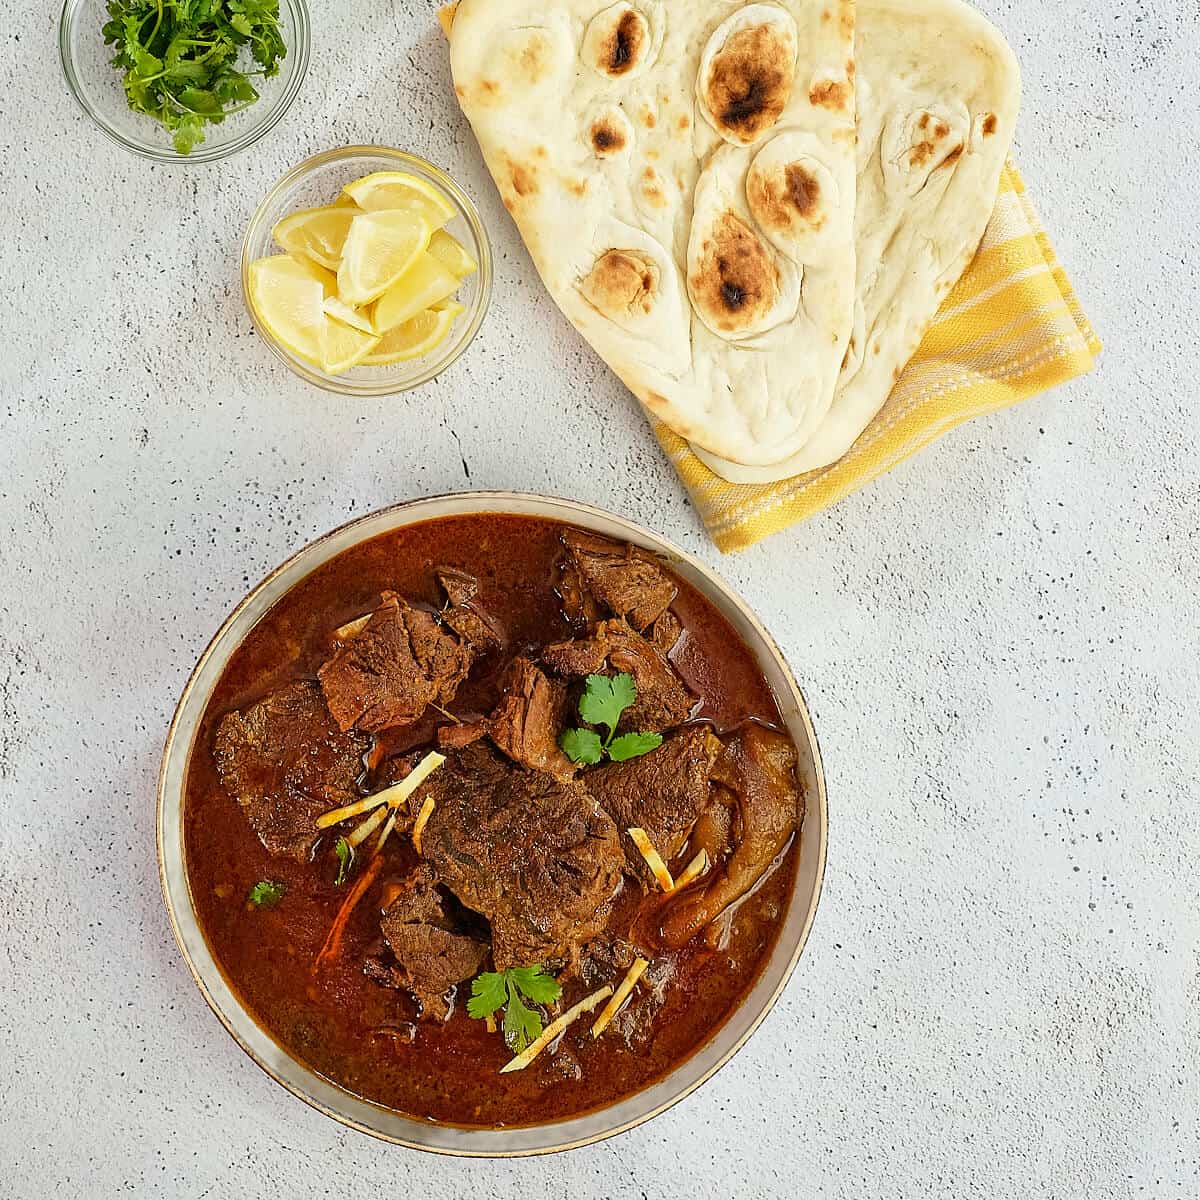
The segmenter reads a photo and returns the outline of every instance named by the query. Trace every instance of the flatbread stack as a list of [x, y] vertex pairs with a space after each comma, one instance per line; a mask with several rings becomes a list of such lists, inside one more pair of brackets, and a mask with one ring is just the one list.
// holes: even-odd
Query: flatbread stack
[[962, 0], [673, 0], [464, 0], [444, 13], [457, 96], [543, 281], [559, 307], [651, 413], [682, 435], [718, 474], [735, 482], [772, 481], [828, 464], [845, 453], [878, 412], [944, 298], [972, 259], [990, 215], [1019, 105], [1019, 68], [1002, 36]]

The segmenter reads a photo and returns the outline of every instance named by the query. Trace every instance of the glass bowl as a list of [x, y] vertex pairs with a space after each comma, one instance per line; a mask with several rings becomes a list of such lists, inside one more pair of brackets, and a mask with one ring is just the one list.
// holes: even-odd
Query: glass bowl
[[[251, 218], [243, 243], [241, 273], [246, 306], [262, 339], [293, 372], [316, 386], [346, 395], [379, 396], [401, 392], [424, 384], [445, 370], [461, 355], [480, 328], [490, 300], [493, 268], [490, 244], [474, 203], [451, 177], [432, 163], [400, 150], [376, 146], [351, 146], [321, 153], [295, 166], [268, 192]], [[376, 171], [402, 171], [418, 176], [438, 188], [452, 204], [456, 214], [444, 227], [476, 260], [479, 270], [464, 278], [455, 297], [466, 309], [456, 319], [446, 340], [424, 357], [382, 366], [358, 366], [335, 376], [293, 354], [269, 335], [252, 302], [249, 286], [249, 267], [254, 260], [283, 251], [272, 239], [272, 229], [279, 220], [297, 210], [335, 203], [345, 184]]]
[[[824, 779], [816, 737], [803, 696], [782, 653], [744, 601], [708, 567], [650, 531], [612, 513], [572, 501], [512, 492], [470, 492], [410, 501], [352, 521], [303, 548], [260, 583], [239, 604], [209, 644], [186, 685], [167, 736], [158, 786], [157, 831], [160, 877], [170, 921], [187, 966], [213, 1012], [245, 1052], [278, 1083], [321, 1112], [352, 1128], [413, 1149], [470, 1157], [506, 1157], [550, 1153], [596, 1142], [641, 1124], [690, 1094], [730, 1060], [766, 1017], [799, 961], [818, 906], [826, 857], [828, 817]], [[798, 751], [798, 775], [807, 801], [795, 882], [773, 951], [741, 1003], [704, 1046], [650, 1086], [604, 1108], [552, 1123], [512, 1128], [467, 1128], [420, 1120], [356, 1096], [295, 1060], [257, 1023], [221, 971], [199, 925], [188, 879], [183, 832], [184, 790], [203, 715], [218, 680], [237, 647], [276, 602], [320, 565], [359, 543], [412, 524], [473, 513], [510, 513], [558, 520], [643, 547], [664, 558], [676, 572], [713, 602], [755, 655]]]
[[277, 124], [294, 100], [307, 71], [310, 54], [310, 20], [305, 0], [280, 0], [280, 26], [287, 51], [274, 78], [254, 80], [260, 99], [216, 125], [205, 125], [205, 140], [184, 156], [172, 144], [170, 132], [151, 117], [130, 110], [123, 88], [121, 70], [110, 65], [116, 48], [105, 44], [101, 30], [108, 19], [105, 0], [65, 0], [59, 25], [59, 46], [63, 71], [75, 99], [103, 133], [131, 152], [160, 162], [201, 163], [219, 160], [251, 145]]

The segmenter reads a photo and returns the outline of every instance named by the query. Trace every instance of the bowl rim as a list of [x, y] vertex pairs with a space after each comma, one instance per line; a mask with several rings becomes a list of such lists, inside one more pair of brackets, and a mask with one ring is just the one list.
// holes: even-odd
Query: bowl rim
[[[490, 238], [474, 201], [447, 171], [417, 153], [381, 144], [351, 144], [316, 153], [293, 166], [273, 184], [255, 208], [243, 235], [240, 262], [243, 302], [258, 335], [275, 356], [303, 381], [331, 393], [362, 397], [378, 397], [403, 394], [431, 381], [455, 364], [475, 338], [489, 310], [492, 295], [494, 264]], [[359, 382], [346, 376], [331, 376], [287, 352], [266, 330], [256, 312], [250, 295], [249, 272], [253, 261], [251, 243], [263, 229], [279, 196], [290, 186], [325, 165], [362, 157], [382, 158], [427, 175], [447, 194], [470, 230], [477, 251], [478, 279], [474, 301], [459, 335], [448, 342], [446, 352], [415, 361], [424, 366], [411, 377]]]
[[[156, 788], [156, 845], [160, 887], [175, 941], [192, 978], [213, 1014], [240, 1048], [272, 1080], [317, 1111], [351, 1129], [408, 1149], [453, 1157], [509, 1159], [556, 1153], [602, 1142], [650, 1121], [693, 1093], [736, 1056], [774, 1008], [792, 976], [807, 944], [823, 890], [827, 853], [829, 817], [825, 775], [819, 745], [805, 698], [781, 649], [743, 599], [706, 564], [646, 527], [605, 509], [569, 499], [528, 492], [481, 490], [420, 497], [389, 505], [345, 522], [302, 546], [246, 593], [209, 641], [188, 678], [168, 728]], [[181, 899], [224, 987], [251, 1026], [264, 1034], [305, 1078], [332, 1089], [346, 1100], [412, 1123], [415, 1128], [470, 1134], [483, 1142], [534, 1130], [547, 1130], [598, 1115], [649, 1091], [655, 1084], [603, 1108], [537, 1126], [467, 1127], [426, 1122], [355, 1094], [324, 1077], [286, 1051], [242, 1003], [224, 976], [195, 915], [182, 842], [178, 867], [185, 895], [176, 897], [170, 885], [165, 838], [170, 776], [179, 769], [178, 818], [182, 829], [187, 766], [203, 715], [221, 671], [255, 626], [282, 597], [316, 569], [362, 541], [429, 520], [475, 513], [533, 515], [591, 528], [596, 519], [625, 530], [636, 543], [694, 570], [722, 603], [730, 603], [761, 641], [761, 649], [773, 658], [788, 686], [796, 720], [805, 736], [815, 787], [807, 812], [817, 818], [810, 835], [817, 838], [812, 889], [792, 949], [773, 988], [745, 1028], [711, 1065], [652, 1108], [589, 1133], [557, 1142], [517, 1148], [430, 1144], [377, 1128], [327, 1103], [276, 1071], [251, 1046], [231, 1015], [222, 1010], [186, 945], [176, 901]], [[206, 668], [219, 652], [224, 653], [194, 718], [185, 729], [183, 716]], [[273, 593], [276, 586], [281, 588], [226, 648], [223, 644], [266, 593]], [[357, 527], [365, 528], [362, 536], [322, 556], [329, 544], [342, 541]], [[704, 1044], [661, 1078], [664, 1083], [704, 1051]], [[279, 581], [312, 559], [311, 567], [283, 587]], [[748, 994], [730, 1016], [751, 1000]]]
[[86, 99], [71, 49], [71, 34], [74, 19], [84, 7], [86, 0], [64, 0], [58, 24], [58, 40], [60, 64], [69, 89], [78, 105], [102, 134], [135, 155], [158, 163], [187, 165], [216, 162], [248, 148], [273, 128], [290, 109], [306, 77], [311, 57], [311, 20], [306, 0], [279, 0], [291, 12], [295, 25], [294, 45], [288, 45], [288, 54], [294, 65], [284, 87], [272, 103], [264, 106], [261, 120], [254, 121], [239, 135], [229, 141], [210, 145], [207, 141], [199, 144], [187, 156], [176, 151], [168, 142], [160, 146], [127, 136], [103, 117]]

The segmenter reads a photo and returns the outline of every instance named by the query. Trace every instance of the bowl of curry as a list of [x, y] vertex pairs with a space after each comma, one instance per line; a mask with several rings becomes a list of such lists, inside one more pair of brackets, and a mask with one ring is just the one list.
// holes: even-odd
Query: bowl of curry
[[574, 502], [516, 493], [468, 493], [412, 501], [360, 518], [305, 547], [254, 588], [220, 628], [188, 680], [167, 737], [158, 790], [158, 849], [164, 898], [184, 960], [215, 1015], [255, 1062], [301, 1099], [348, 1126], [412, 1148], [476, 1157], [543, 1153], [594, 1142], [642, 1123], [687, 1095], [730, 1059], [765, 1017], [798, 961], [815, 914], [824, 866], [828, 812], [817, 742], [799, 686], [779, 649], [744, 602], [704, 565], [626, 518]]

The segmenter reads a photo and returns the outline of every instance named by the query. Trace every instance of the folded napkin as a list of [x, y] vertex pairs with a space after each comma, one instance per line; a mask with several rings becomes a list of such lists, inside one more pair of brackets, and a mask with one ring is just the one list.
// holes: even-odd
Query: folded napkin
[[1016, 170], [1010, 163], [1003, 172], [997, 203], [975, 259], [949, 295], [883, 408], [847, 454], [830, 466], [773, 484], [738, 485], [723, 481], [690, 452], [686, 441], [657, 421], [653, 430], [681, 477], [717, 546], [723, 551], [739, 550], [806, 518], [861, 487], [968, 418], [1010, 406], [1088, 371], [1102, 347], [1082, 310]]

